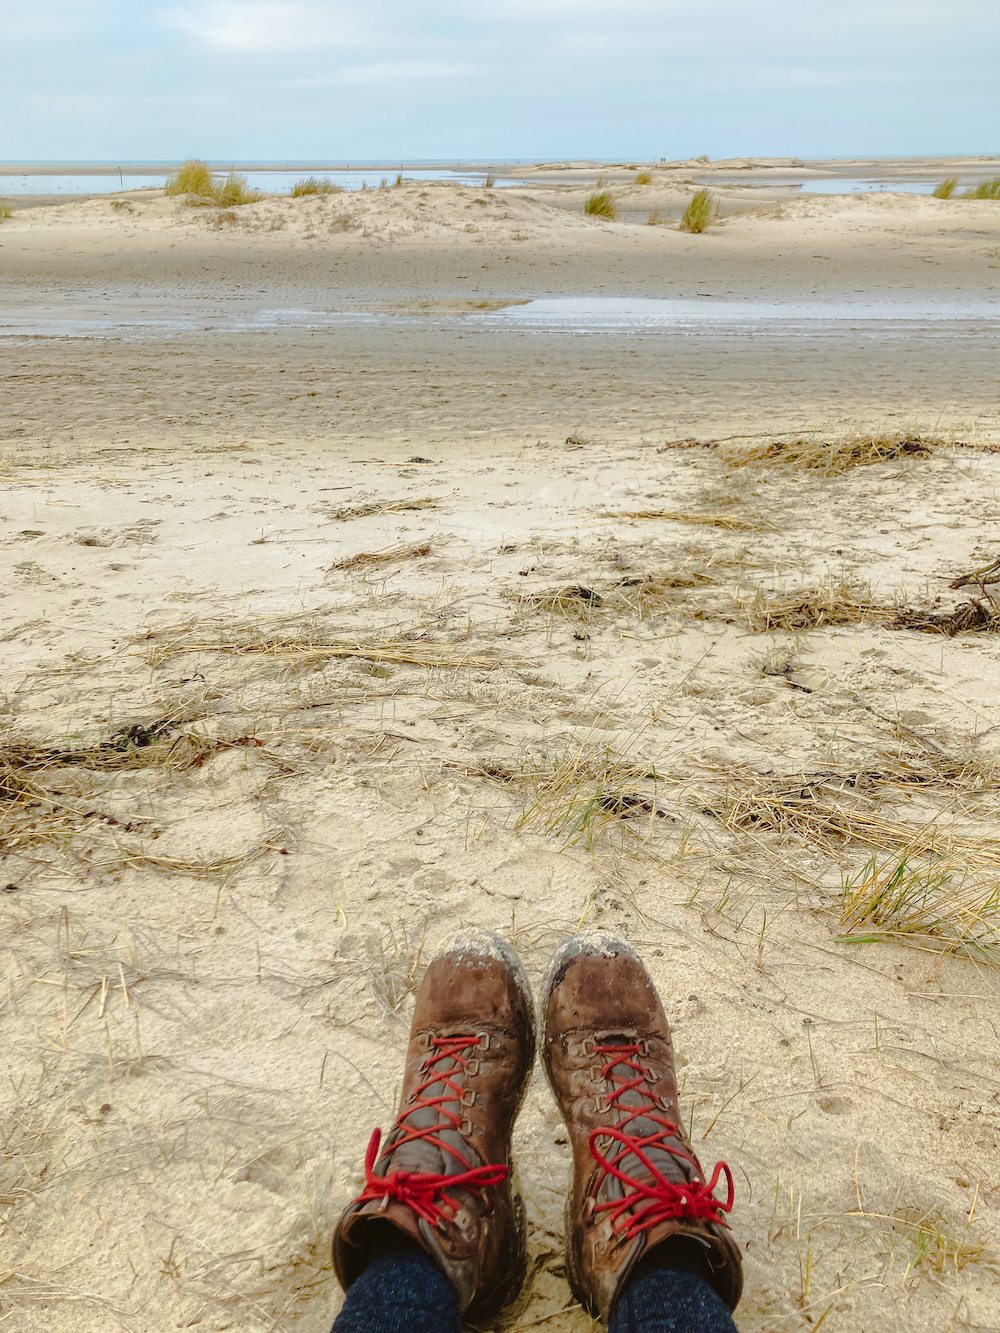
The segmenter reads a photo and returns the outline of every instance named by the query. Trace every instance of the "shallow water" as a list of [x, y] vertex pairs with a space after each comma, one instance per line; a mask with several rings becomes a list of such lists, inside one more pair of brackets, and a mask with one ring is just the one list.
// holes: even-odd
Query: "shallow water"
[[[84, 175], [0, 175], [0, 198], [28, 195], [97, 195], [146, 189], [161, 192], [170, 172], [165, 169], [162, 175], [130, 175], [127, 170], [110, 176]], [[339, 186], [346, 191], [378, 188], [383, 181], [393, 185], [398, 168], [363, 171], [310, 171], [302, 169], [271, 172], [244, 172], [248, 185], [266, 193], [289, 194], [295, 182], [311, 175]], [[403, 169], [404, 181], [443, 180], [482, 188], [486, 178], [485, 172], [457, 172], [445, 169], [409, 170]], [[496, 187], [521, 183], [512, 180], [496, 178]], [[226, 173], [218, 172], [222, 179]]]
[[925, 333], [990, 335], [1000, 334], [1000, 301], [941, 301], [781, 302], [720, 299], [706, 293], [680, 300], [628, 297], [545, 298], [484, 312], [411, 314], [404, 311], [271, 307], [247, 297], [223, 302], [200, 298], [196, 306], [181, 295], [166, 292], [130, 299], [124, 295], [109, 299], [74, 297], [71, 309], [57, 303], [8, 305], [0, 322], [0, 336], [138, 339], [198, 332], [263, 333], [284, 330], [319, 330], [379, 325], [389, 328], [403, 325], [468, 333], [550, 334], [628, 336], [667, 333], [732, 338], [758, 336], [783, 337], [815, 332], [831, 336], [891, 338]]

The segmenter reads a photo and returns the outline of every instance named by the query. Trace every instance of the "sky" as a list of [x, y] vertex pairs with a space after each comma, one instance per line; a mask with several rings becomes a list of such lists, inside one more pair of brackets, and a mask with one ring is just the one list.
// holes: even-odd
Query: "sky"
[[166, 0], [24, 0], [0, 6], [0, 161], [125, 160], [297, 161], [555, 159], [635, 160], [741, 156], [847, 157], [1000, 153], [1000, 3], [996, 0], [674, 0]]

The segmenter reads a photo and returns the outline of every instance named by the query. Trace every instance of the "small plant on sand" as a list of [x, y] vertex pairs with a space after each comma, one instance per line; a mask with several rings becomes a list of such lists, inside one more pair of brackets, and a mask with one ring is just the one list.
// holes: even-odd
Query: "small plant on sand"
[[596, 191], [587, 197], [584, 206], [584, 214], [615, 220], [617, 212], [613, 196], [610, 191], [605, 189]]
[[0, 220], [6, 219], [11, 217], [12, 211], [9, 205], [4, 201], [0, 200]]
[[906, 848], [883, 859], [873, 856], [855, 878], [846, 881], [843, 892], [841, 922], [846, 942], [881, 942], [889, 939], [926, 945], [930, 941], [940, 941], [946, 948], [959, 949], [984, 962], [997, 963], [1000, 959], [996, 914], [1000, 901], [1000, 892], [994, 882], [979, 886], [967, 882], [966, 875], [956, 866], [944, 861], [913, 865], [909, 860]]
[[398, 187], [404, 183], [402, 171], [397, 173], [393, 186]]
[[210, 198], [215, 196], [215, 185], [211, 170], [205, 162], [197, 159], [189, 159], [166, 182], [164, 189], [165, 195], [175, 195], [192, 194]]
[[328, 180], [314, 176], [310, 176], [298, 181], [294, 184], [291, 193], [292, 197], [301, 197], [315, 195], [339, 194], [343, 192], [343, 187]]
[[959, 177], [948, 177], [933, 192], [933, 197], [946, 200], [951, 198], [959, 183]]
[[650, 213], [647, 220], [647, 225], [651, 226], [662, 225], [665, 220], [662, 215], [660, 209], [653, 209]]
[[980, 200], [1000, 200], [1000, 176], [991, 180], [985, 181], [976, 186], [964, 191], [961, 197], [965, 199]]
[[640, 185], [648, 185], [652, 183], [653, 179], [652, 173], [646, 169], [638, 172], [635, 178], [635, 184]]
[[693, 234], [700, 234], [707, 228], [717, 215], [718, 207], [708, 189], [700, 189], [692, 197], [690, 202], [681, 219], [680, 229]]
[[214, 192], [217, 200], [221, 206], [228, 208], [249, 204], [259, 201], [261, 197], [261, 192], [248, 187], [246, 177], [242, 174], [230, 171], [225, 180]]
[[484, 183], [484, 189], [492, 189], [495, 184], [495, 177], [492, 173], [488, 173], [485, 178]]

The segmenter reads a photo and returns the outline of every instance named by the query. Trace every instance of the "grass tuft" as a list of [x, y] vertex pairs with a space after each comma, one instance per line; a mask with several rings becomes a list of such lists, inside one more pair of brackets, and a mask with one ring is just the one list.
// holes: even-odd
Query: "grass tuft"
[[249, 188], [246, 178], [243, 174], [231, 171], [222, 183], [215, 191], [215, 197], [220, 205], [227, 208], [235, 207], [258, 202], [262, 196], [262, 192], [258, 190]]
[[996, 177], [964, 191], [961, 197], [965, 199], [976, 200], [1000, 200], [1000, 177]]
[[680, 230], [695, 234], [703, 233], [718, 214], [718, 207], [709, 189], [700, 189], [693, 196], [680, 222]]
[[844, 884], [841, 918], [844, 942], [943, 942], [950, 951], [960, 950], [984, 962], [1000, 964], [1000, 933], [996, 916], [1000, 903], [1000, 888], [994, 880], [982, 885], [969, 881], [968, 873], [943, 858], [926, 864], [911, 864], [907, 848], [884, 859], [872, 856], [858, 875]]
[[617, 217], [617, 210], [612, 193], [607, 189], [596, 191], [587, 197], [584, 206], [584, 211], [586, 215], [601, 217], [613, 220]]
[[180, 169], [167, 180], [164, 190], [165, 195], [190, 195], [206, 201], [211, 200], [223, 207], [229, 208], [256, 202], [262, 197], [261, 191], [249, 189], [245, 175], [231, 171], [221, 183], [217, 181], [208, 165], [201, 160], [191, 159], [184, 163]]
[[665, 221], [659, 209], [653, 209], [649, 214], [646, 225], [653, 226], [662, 225]]
[[652, 173], [646, 169], [638, 172], [635, 178], [635, 184], [640, 185], [648, 185], [652, 183], [653, 179]]
[[959, 177], [948, 177], [932, 192], [932, 197], [946, 200], [951, 198], [959, 183]]
[[326, 195], [343, 193], [343, 187], [328, 180], [314, 176], [310, 176], [298, 181], [292, 187], [291, 196], [294, 198], [317, 195]]
[[493, 173], [488, 173], [485, 178], [484, 183], [484, 189], [492, 189], [495, 185], [495, 177]]
[[4, 201], [0, 201], [0, 220], [7, 219], [12, 216], [12, 211], [10, 206]]

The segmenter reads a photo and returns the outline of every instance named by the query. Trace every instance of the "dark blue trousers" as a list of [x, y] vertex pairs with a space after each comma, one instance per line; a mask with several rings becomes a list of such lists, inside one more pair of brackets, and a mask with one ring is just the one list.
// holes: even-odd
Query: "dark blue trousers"
[[[366, 1269], [350, 1288], [344, 1305], [333, 1326], [335, 1333], [460, 1333], [460, 1316], [456, 1291], [425, 1254], [415, 1248], [390, 1246], [375, 1248]], [[665, 1246], [661, 1255], [655, 1249], [638, 1267], [612, 1311], [608, 1333], [737, 1333], [728, 1308], [700, 1273], [698, 1257], [679, 1245]]]

